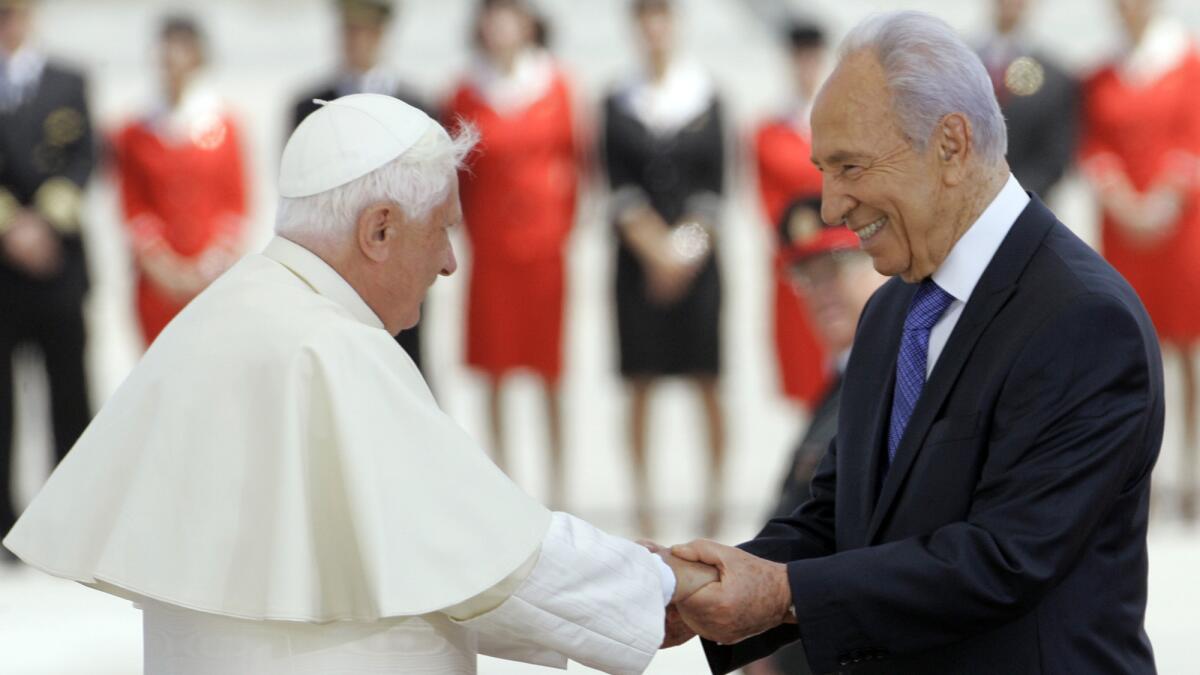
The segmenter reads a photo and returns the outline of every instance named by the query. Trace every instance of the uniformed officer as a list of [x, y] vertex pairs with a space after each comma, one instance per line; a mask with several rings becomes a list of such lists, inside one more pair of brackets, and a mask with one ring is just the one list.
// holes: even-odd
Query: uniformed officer
[[29, 0], [0, 0], [0, 532], [6, 532], [15, 521], [16, 509], [11, 491], [14, 404], [13, 355], [18, 347], [31, 344], [41, 350], [48, 375], [55, 451], [60, 460], [90, 420], [84, 364], [85, 331], [81, 306], [89, 284], [79, 226], [83, 189], [96, 161], [83, 76], [50, 60], [30, 40], [34, 8]]

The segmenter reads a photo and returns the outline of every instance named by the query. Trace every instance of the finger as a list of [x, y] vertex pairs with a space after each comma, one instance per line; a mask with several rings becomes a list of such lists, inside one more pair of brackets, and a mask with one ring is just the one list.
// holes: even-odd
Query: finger
[[659, 649], [666, 649], [675, 647], [683, 644], [689, 641], [697, 635], [689, 629], [681, 631], [670, 633], [666, 635], [663, 643]]
[[664, 639], [661, 648], [670, 648], [686, 642], [696, 635], [694, 631], [684, 622], [674, 604], [667, 607], [665, 622], [665, 628]]
[[672, 552], [677, 556], [693, 562], [702, 562], [723, 570], [724, 557], [728, 547], [712, 541], [700, 539], [679, 547], [673, 547]]
[[671, 553], [677, 557], [692, 562], [700, 562], [700, 557], [698, 552], [693, 545], [695, 542], [686, 544], [671, 546]]
[[635, 542], [642, 546], [652, 553], [658, 553], [662, 551], [663, 547], [654, 541], [646, 539], [639, 539]]

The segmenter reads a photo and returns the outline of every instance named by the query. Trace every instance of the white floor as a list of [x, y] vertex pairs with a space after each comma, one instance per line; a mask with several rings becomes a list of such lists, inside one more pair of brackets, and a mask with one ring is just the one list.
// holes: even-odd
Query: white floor
[[[734, 153], [722, 248], [726, 287], [724, 400], [727, 408], [730, 464], [723, 491], [728, 517], [721, 539], [734, 543], [752, 534], [773, 494], [790, 443], [803, 425], [802, 417], [776, 395], [768, 319], [766, 239], [744, 157]], [[632, 536], [623, 392], [615, 371], [609, 298], [611, 241], [598, 200], [586, 198], [570, 252], [571, 275], [564, 396], [570, 477], [567, 508], [615, 532]], [[213, 34], [214, 80], [243, 118], [254, 184], [253, 240], [258, 246], [269, 234], [275, 162], [284, 133], [280, 124], [290, 96], [331, 64], [332, 37], [323, 0], [214, 0], [195, 4]], [[0, 675], [121, 675], [140, 672], [140, 616], [128, 603], [24, 569], [0, 569]], [[43, 43], [87, 68], [92, 77], [92, 99], [101, 126], [108, 130], [142, 106], [152, 88], [151, 35], [161, 11], [182, 3], [145, 0], [60, 0], [43, 4]], [[754, 121], [768, 114], [784, 99], [783, 68], [764, 19], [790, 3], [785, 0], [685, 0], [684, 43], [717, 74], [732, 115], [730, 138], [745, 138]], [[99, 404], [114, 390], [136, 358], [126, 259], [109, 176], [101, 170], [89, 197], [89, 231], [96, 283], [89, 310], [94, 400]], [[651, 434], [656, 505], [664, 542], [696, 537], [704, 474], [702, 427], [691, 391], [668, 382], [654, 402], [657, 415]], [[1153, 531], [1148, 627], [1163, 673], [1195, 673], [1191, 649], [1199, 632], [1200, 584], [1200, 532], [1182, 530], [1168, 520]], [[556, 47], [580, 83], [581, 109], [587, 114], [608, 82], [632, 65], [624, 0], [543, 0], [557, 32]], [[471, 3], [464, 0], [408, 0], [389, 53], [392, 61], [433, 97], [444, 93], [467, 58], [462, 48]], [[460, 366], [462, 274], [434, 287], [426, 321], [430, 372], [439, 398], [452, 415], [480, 439], [485, 429], [482, 383]], [[1075, 0], [1040, 4], [1035, 33], [1074, 66], [1094, 63], [1113, 43], [1107, 3]], [[531, 381], [513, 381], [510, 434], [514, 478], [535, 496], [544, 495], [542, 421]], [[44, 388], [34, 367], [23, 371], [18, 475], [27, 499], [45, 475]], [[888, 0], [804, 2], [804, 7], [831, 20], [835, 34], [869, 12], [896, 5]], [[939, 12], [970, 35], [978, 34], [986, 19], [985, 3], [921, 0], [904, 5]], [[1054, 204], [1061, 217], [1088, 238], [1093, 218], [1086, 193], [1071, 181]], [[662, 654], [649, 671], [663, 675], [705, 673], [702, 655], [694, 643]], [[1171, 408], [1165, 452], [1156, 477], [1168, 489], [1175, 479], [1179, 410]], [[1200, 2], [1168, 0], [1194, 27], [1200, 26]], [[539, 669], [489, 661], [480, 666], [483, 673], [535, 672]], [[1064, 43], [1048, 39], [1069, 23], [1080, 38]], [[1173, 360], [1168, 365], [1172, 392], [1176, 381]]]

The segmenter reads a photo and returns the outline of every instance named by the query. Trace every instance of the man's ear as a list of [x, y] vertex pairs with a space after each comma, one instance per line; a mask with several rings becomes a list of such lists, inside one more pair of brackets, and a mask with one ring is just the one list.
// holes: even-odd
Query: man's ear
[[943, 169], [943, 179], [948, 186], [958, 186], [967, 176], [967, 160], [973, 152], [973, 132], [969, 120], [962, 113], [951, 113], [942, 118], [938, 126], [933, 140], [936, 156]]
[[358, 245], [363, 254], [369, 259], [375, 262], [385, 262], [389, 255], [389, 245], [397, 233], [395, 229], [398, 214], [396, 204], [381, 202], [367, 207], [360, 214], [356, 223], [356, 232]]

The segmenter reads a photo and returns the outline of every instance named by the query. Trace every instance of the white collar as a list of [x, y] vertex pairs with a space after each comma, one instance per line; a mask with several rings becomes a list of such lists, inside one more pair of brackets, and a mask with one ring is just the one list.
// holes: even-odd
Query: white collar
[[663, 78], [657, 82], [647, 72], [640, 75], [626, 92], [624, 99], [627, 110], [640, 120], [645, 126], [659, 136], [670, 136], [689, 124], [708, 109], [714, 95], [713, 82], [701, 66], [689, 61], [674, 58], [667, 68]]
[[27, 43], [19, 47], [13, 54], [4, 55], [0, 60], [0, 66], [4, 69], [10, 84], [19, 87], [26, 87], [36, 83], [40, 79], [46, 63], [46, 57], [37, 49]]
[[377, 65], [364, 72], [359, 72], [346, 68], [339, 73], [336, 79], [337, 83], [336, 88], [338, 97], [342, 96], [361, 93], [373, 93], [394, 96], [401, 84], [401, 79], [398, 74], [381, 65]]
[[1176, 67], [1187, 53], [1192, 41], [1187, 30], [1182, 24], [1159, 15], [1149, 22], [1138, 45], [1125, 54], [1117, 66], [1117, 72], [1121, 79], [1128, 83], [1139, 86], [1144, 86], [1153, 82]]
[[982, 46], [979, 51], [980, 58], [988, 68], [1005, 67], [1024, 51], [1023, 40], [1014, 32], [1006, 34], [994, 33]]
[[851, 348], [846, 348], [835, 357], [834, 362], [834, 366], [837, 373], [840, 376], [844, 375], [846, 370], [851, 353]]
[[186, 86], [177, 105], [172, 106], [164, 95], [151, 112], [148, 121], [150, 126], [159, 137], [173, 144], [193, 143], [198, 145], [214, 147], [224, 140], [224, 131], [222, 117], [223, 105], [219, 96], [203, 74]]
[[1006, 236], [1031, 199], [1010, 172], [1007, 182], [985, 210], [955, 244], [946, 259], [933, 274], [933, 280], [944, 290], [960, 302], [967, 302], [972, 292]]
[[321, 258], [306, 248], [280, 236], [275, 236], [263, 251], [263, 255], [283, 265], [319, 294], [335, 302], [351, 313], [359, 321], [374, 328], [385, 329], [383, 322], [358, 293], [339, 273]]
[[493, 110], [502, 115], [510, 115], [522, 111], [543, 97], [554, 82], [555, 70], [553, 60], [547, 52], [539, 47], [523, 50], [516, 58], [510, 73], [502, 72], [486, 59], [479, 59], [469, 73], [469, 81]]

